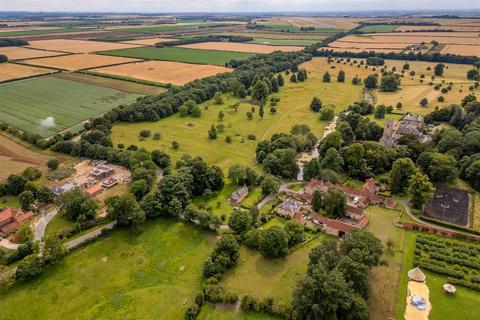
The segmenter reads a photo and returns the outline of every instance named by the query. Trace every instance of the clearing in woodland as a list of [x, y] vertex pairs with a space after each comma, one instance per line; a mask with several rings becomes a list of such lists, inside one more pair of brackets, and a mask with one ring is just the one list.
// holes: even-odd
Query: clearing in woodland
[[47, 76], [43, 77], [7, 83], [0, 86], [0, 117], [1, 121], [20, 129], [46, 137], [50, 136], [83, 121], [107, 111], [121, 104], [132, 102], [141, 95], [132, 94], [104, 87]]
[[203, 78], [209, 76], [215, 75], [220, 73], [231, 72], [231, 69], [219, 66], [191, 64], [166, 61], [144, 61], [140, 62], [118, 65], [90, 70], [93, 72], [117, 76], [126, 77], [150, 81], [165, 84], [170, 83], [174, 85], [183, 85], [194, 80]]

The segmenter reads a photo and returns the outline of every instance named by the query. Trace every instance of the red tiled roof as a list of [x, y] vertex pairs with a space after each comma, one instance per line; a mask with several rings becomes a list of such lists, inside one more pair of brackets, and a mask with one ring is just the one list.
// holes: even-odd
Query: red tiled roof
[[93, 196], [99, 193], [103, 188], [101, 184], [96, 184], [85, 190], [85, 191], [89, 196]]
[[18, 209], [8, 208], [0, 212], [0, 224], [8, 222], [10, 219], [14, 219], [17, 214], [19, 210]]
[[2, 233], [7, 234], [17, 229], [18, 225], [19, 224], [15, 221], [12, 222], [6, 225], [1, 228], [0, 229], [0, 230]]
[[346, 212], [351, 214], [358, 215], [362, 216], [364, 214], [363, 209], [358, 207], [347, 204], [346, 207]]
[[17, 215], [17, 217], [15, 219], [18, 224], [19, 224], [24, 221], [27, 220], [31, 219], [33, 217], [33, 213], [32, 211], [28, 211], [28, 212]]

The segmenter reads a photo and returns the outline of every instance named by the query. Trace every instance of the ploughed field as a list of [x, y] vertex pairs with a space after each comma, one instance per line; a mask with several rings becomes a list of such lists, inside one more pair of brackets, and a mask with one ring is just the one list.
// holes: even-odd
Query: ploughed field
[[[1, 121], [23, 130], [47, 137], [109, 110], [119, 105], [132, 102], [141, 95], [128, 93], [105, 87], [47, 76], [3, 84], [0, 87], [0, 117]], [[53, 117], [54, 127], [51, 119], [47, 120], [48, 117]], [[42, 124], [42, 119], [47, 121]]]

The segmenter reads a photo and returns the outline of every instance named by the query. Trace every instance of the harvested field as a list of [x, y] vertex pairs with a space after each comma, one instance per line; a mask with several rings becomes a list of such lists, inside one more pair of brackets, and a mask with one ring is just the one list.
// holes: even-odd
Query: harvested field
[[35, 29], [31, 30], [15, 31], [6, 31], [2, 33], [1, 32], [2, 37], [12, 37], [31, 36], [49, 34], [56, 34], [69, 33], [83, 31], [82, 29], [65, 28], [61, 29], [52, 28], [50, 29]]
[[246, 59], [254, 55], [253, 53], [235, 52], [228, 51], [191, 49], [175, 47], [166, 47], [162, 48], [150, 47], [140, 47], [142, 48], [137, 48], [99, 52], [101, 54], [112, 56], [118, 56], [156, 60], [160, 60], [180, 62], [199, 64], [207, 64], [223, 66], [233, 59], [240, 60]]
[[11, 174], [20, 173], [26, 168], [30, 166], [45, 168], [48, 158], [44, 155], [36, 152], [0, 134], [0, 164], [3, 168], [0, 172], [0, 181], [4, 180]]
[[476, 26], [472, 26], [452, 25], [430, 26], [408, 26], [404, 25], [406, 26], [400, 26], [395, 29], [395, 31], [400, 32], [416, 31], [427, 30], [453, 30], [456, 32], [479, 32], [480, 30], [480, 25]]
[[445, 45], [445, 46], [441, 51], [442, 54], [453, 54], [471, 56], [480, 56], [480, 45], [459, 45], [452, 44], [448, 45]]
[[139, 94], [146, 95], [155, 95], [165, 91], [165, 89], [160, 87], [148, 85], [127, 81], [114, 79], [103, 77], [96, 76], [83, 73], [71, 72], [62, 72], [51, 75], [53, 77], [68, 80], [75, 81], [83, 83], [90, 84], [113, 89], [129, 93]]
[[467, 32], [463, 33], [441, 32], [422, 32], [408, 33], [397, 32], [393, 33], [383, 33], [367, 34], [360, 36], [353, 36], [349, 35], [338, 40], [343, 41], [347, 41], [367, 43], [398, 44], [407, 44], [405, 45], [418, 44], [424, 42], [428, 43], [434, 40], [442, 44], [468, 44], [466, 45], [480, 44], [480, 38], [477, 33]]
[[30, 77], [51, 73], [53, 72], [52, 70], [41, 68], [29, 66], [21, 65], [10, 63], [2, 63], [0, 66], [0, 82], [8, 81], [18, 79]]
[[341, 47], [323, 47], [319, 49], [323, 49], [330, 50], [337, 52], [342, 52], [346, 51], [354, 53], [356, 53], [368, 51], [373, 51], [383, 53], [388, 53], [392, 52], [399, 53], [403, 51], [403, 49], [383, 49], [363, 48], [355, 48], [354, 49], [355, 45], [353, 45], [349, 47], [342, 47], [342, 45], [339, 46]]
[[55, 68], [65, 70], [72, 71], [95, 68], [104, 66], [113, 65], [132, 62], [139, 61], [138, 59], [119, 57], [107, 56], [103, 55], [87, 54], [75, 54], [71, 55], [68, 55], [57, 57], [42, 58], [30, 60], [25, 60], [21, 62], [32, 65], [41, 66]]
[[259, 53], [266, 54], [276, 51], [293, 52], [303, 50], [304, 47], [294, 46], [274, 46], [254, 44], [240, 43], [235, 43], [231, 42], [227, 43], [219, 42], [203, 42], [205, 43], [200, 43], [178, 46], [184, 48], [194, 49], [227, 51], [240, 52]]
[[7, 56], [9, 60], [19, 60], [36, 58], [43, 57], [48, 57], [62, 55], [65, 53], [53, 52], [48, 51], [31, 49], [24, 47], [2, 47], [0, 50], [0, 54]]
[[55, 40], [50, 40], [30, 41], [29, 47], [34, 48], [46, 50], [53, 50], [62, 52], [77, 53], [87, 53], [99, 51], [133, 48], [138, 47], [138, 45], [127, 44], [113, 43], [93, 41], [83, 40], [61, 39], [53, 39]]
[[183, 85], [191, 81], [220, 73], [228, 72], [232, 69], [218, 66], [206, 65], [201, 65], [163, 61], [146, 61], [144, 62], [140, 62], [102, 68], [95, 69], [91, 71], [106, 74], [128, 77], [161, 83], [170, 83], [174, 85]]
[[314, 44], [320, 42], [320, 40], [306, 39], [281, 39], [259, 38], [253, 38], [255, 39], [247, 43], [250, 43], [275, 46], [306, 46]]
[[1, 121], [23, 130], [46, 137], [69, 128], [83, 121], [107, 111], [119, 105], [135, 101], [140, 96], [100, 86], [46, 76], [25, 80], [7, 83], [0, 85], [0, 117]]
[[125, 41], [123, 42], [129, 44], [142, 45], [153, 46], [157, 43], [164, 42], [176, 41], [178, 39], [170, 38], [145, 38], [147, 39], [142, 39]]

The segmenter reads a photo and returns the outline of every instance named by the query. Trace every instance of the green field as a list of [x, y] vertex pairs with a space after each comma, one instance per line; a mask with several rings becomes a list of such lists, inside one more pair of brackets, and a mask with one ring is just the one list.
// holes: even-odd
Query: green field
[[[25, 284], [17, 284], [0, 298], [0, 319], [166, 319], [182, 319], [186, 308], [185, 301], [191, 303], [201, 286], [200, 277], [204, 261], [213, 248], [213, 237], [192, 226], [168, 220], [162, 220], [146, 224], [144, 232], [136, 236], [127, 231], [115, 231], [112, 235], [97, 241], [68, 255], [61, 263], [49, 269], [39, 277]], [[28, 301], [28, 307], [24, 304]]]
[[281, 45], [302, 46], [306, 46], [314, 44], [320, 42], [320, 40], [306, 39], [278, 39], [258, 38], [254, 38], [254, 40], [250, 41], [249, 42], [249, 43], [260, 44], [273, 45], [277, 45], [281, 46]]
[[[314, 63], [309, 63], [305, 66], [311, 71], [308, 80], [302, 83], [292, 83], [287, 80], [285, 85], [276, 96], [280, 98], [276, 114], [270, 114], [268, 104], [265, 110], [264, 118], [260, 119], [258, 115], [258, 106], [254, 106], [257, 110], [252, 120], [247, 119], [246, 114], [253, 106], [247, 102], [242, 100], [238, 112], [227, 107], [240, 100], [229, 95], [224, 95], [224, 105], [216, 105], [211, 101], [201, 104], [202, 114], [200, 118], [186, 117], [184, 118], [177, 114], [156, 122], [136, 123], [122, 123], [114, 125], [111, 137], [115, 145], [122, 142], [125, 146], [132, 144], [149, 149], [162, 149], [171, 154], [173, 164], [184, 154], [203, 157], [207, 163], [221, 167], [225, 173], [232, 164], [255, 165], [255, 148], [258, 141], [269, 138], [275, 133], [288, 132], [294, 124], [306, 123], [319, 138], [322, 134], [326, 123], [319, 120], [319, 115], [309, 110], [309, 104], [314, 96], [320, 97], [324, 104], [334, 104], [338, 112], [359, 99], [361, 87], [345, 83], [322, 83], [321, 78], [326, 69], [316, 69]], [[207, 134], [212, 124], [217, 125], [221, 123], [225, 126], [225, 132], [219, 134], [217, 140], [210, 140]], [[149, 129], [152, 133], [160, 132], [162, 136], [161, 140], [154, 140], [149, 138], [139, 142], [138, 135], [142, 129]], [[217, 120], [220, 109], [226, 115], [222, 122]], [[174, 151], [171, 147], [173, 141], [177, 141], [180, 145], [179, 149]], [[232, 139], [232, 143], [226, 143], [225, 138], [228, 134]], [[246, 137], [252, 133], [257, 140], [250, 140]], [[208, 110], [204, 109], [208, 103]]]
[[365, 26], [359, 30], [365, 33], [375, 33], [392, 32], [400, 26], [397, 25], [373, 25], [369, 26]]
[[0, 38], [3, 37], [28, 36], [39, 35], [43, 35], [61, 33], [66, 33], [75, 32], [90, 31], [87, 29], [79, 29], [67, 28], [64, 28], [60, 29], [42, 29], [36, 30], [14, 31], [10, 31], [0, 32]]
[[203, 306], [201, 311], [197, 319], [202, 320], [271, 320], [278, 319], [270, 315], [250, 312], [246, 313], [239, 311], [233, 309], [235, 308], [228, 306], [219, 306], [217, 307], [209, 304]]
[[172, 47], [159, 48], [151, 47], [141, 47], [139, 48], [124, 49], [98, 52], [99, 54], [136, 58], [182, 62], [198, 64], [208, 64], [224, 66], [225, 64], [233, 59], [240, 60], [246, 59], [254, 55], [253, 53], [232, 52], [226, 51], [193, 49]]
[[[107, 111], [121, 104], [133, 102], [139, 95], [122, 92], [114, 89], [47, 76], [7, 83], [0, 85], [0, 120], [20, 129], [47, 137], [72, 126], [80, 122]], [[48, 117], [54, 117], [55, 127], [51, 128], [42, 127], [40, 122]]]
[[338, 29], [335, 27], [317, 27], [316, 26], [314, 30], [302, 30], [301, 27], [295, 26], [291, 24], [287, 23], [281, 23], [273, 21], [274, 22], [261, 22], [257, 24], [262, 25], [268, 30], [298, 33], [302, 32], [315, 33], [337, 33]]
[[155, 33], [162, 32], [177, 31], [186, 30], [199, 29], [200, 27], [205, 28], [219, 26], [215, 23], [199, 23], [197, 24], [182, 24], [176, 25], [154, 26], [148, 26], [140, 28], [128, 28], [116, 30], [122, 32], [143, 33]]
[[221, 283], [231, 290], [240, 295], [249, 294], [260, 299], [268, 297], [273, 297], [277, 302], [289, 303], [291, 299], [293, 291], [298, 280], [305, 275], [306, 269], [308, 263], [310, 251], [321, 243], [325, 236], [320, 236], [297, 248], [285, 258], [271, 259], [264, 257], [257, 251], [241, 247], [238, 266], [225, 276]]

